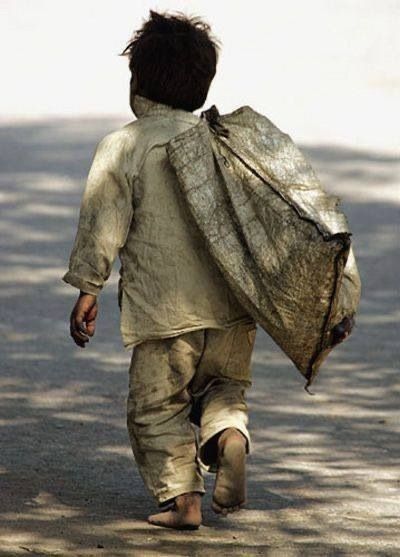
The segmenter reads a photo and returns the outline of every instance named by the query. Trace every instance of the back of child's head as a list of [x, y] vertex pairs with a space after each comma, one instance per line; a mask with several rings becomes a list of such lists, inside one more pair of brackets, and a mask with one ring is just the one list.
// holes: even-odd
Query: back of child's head
[[189, 111], [193, 111], [203, 105], [206, 99], [211, 82], [215, 75], [218, 56], [219, 40], [211, 34], [210, 26], [198, 17], [194, 16], [188, 16], [180, 12], [174, 14], [160, 13], [150, 10], [150, 16], [140, 29], [136, 31], [127, 46], [121, 54], [129, 56], [129, 66], [130, 70], [137, 81], [136, 93], [157, 102]]

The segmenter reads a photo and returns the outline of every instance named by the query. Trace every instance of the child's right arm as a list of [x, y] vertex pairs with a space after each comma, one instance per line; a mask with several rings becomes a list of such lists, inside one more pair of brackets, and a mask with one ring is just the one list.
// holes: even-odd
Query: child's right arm
[[[128, 176], [126, 160], [125, 135], [119, 131], [107, 135], [98, 143], [82, 197], [77, 231], [69, 261], [69, 269], [61, 279], [78, 289], [82, 292], [71, 314], [71, 324], [73, 319], [73, 314], [81, 310], [80, 305], [90, 301], [86, 309], [89, 313], [93, 301], [102, 289], [111, 272], [113, 263], [120, 249], [125, 243], [133, 215], [132, 198], [132, 183]], [[79, 334], [73, 335], [71, 326], [71, 334], [77, 343], [77, 338], [82, 340]], [[82, 299], [82, 294], [90, 295], [91, 299], [87, 297]], [[77, 331], [80, 327], [76, 326], [73, 330]]]

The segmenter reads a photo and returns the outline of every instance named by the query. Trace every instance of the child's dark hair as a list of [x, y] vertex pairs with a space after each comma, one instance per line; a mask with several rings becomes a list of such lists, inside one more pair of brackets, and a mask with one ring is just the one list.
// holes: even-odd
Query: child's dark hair
[[121, 54], [129, 56], [129, 67], [132, 73], [137, 79], [137, 94], [144, 96], [154, 101], [189, 111], [193, 111], [203, 105], [206, 99], [211, 82], [215, 75], [218, 58], [219, 40], [211, 34], [211, 30], [209, 25], [196, 16], [188, 16], [179, 11], [174, 14], [160, 13], [150, 10], [150, 18], [143, 24], [142, 28], [136, 31], [128, 44]]

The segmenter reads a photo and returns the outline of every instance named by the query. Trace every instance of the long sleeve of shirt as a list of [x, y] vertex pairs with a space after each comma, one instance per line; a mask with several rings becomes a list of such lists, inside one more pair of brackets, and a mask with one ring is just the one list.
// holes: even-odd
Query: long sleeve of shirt
[[128, 171], [125, 144], [126, 136], [117, 131], [107, 135], [97, 145], [81, 202], [77, 232], [70, 256], [68, 270], [62, 280], [83, 291], [92, 294], [97, 295], [103, 287], [111, 272], [114, 261], [120, 249], [124, 245], [129, 229], [133, 214], [132, 197], [132, 187], [133, 177], [128, 175]]
[[113, 262], [117, 255], [121, 263], [118, 287], [118, 302], [120, 309], [120, 328], [124, 345], [128, 349], [147, 339], [164, 338], [207, 327], [224, 328], [241, 321], [246, 322], [251, 318], [230, 291], [222, 274], [212, 258], [181, 196], [179, 182], [169, 161], [166, 146], [172, 138], [199, 123], [200, 117], [187, 111], [170, 107], [136, 95], [137, 119], [108, 135], [98, 144], [82, 199], [77, 233], [70, 257], [68, 272], [62, 277], [64, 281], [85, 292], [97, 295], [110, 275]]

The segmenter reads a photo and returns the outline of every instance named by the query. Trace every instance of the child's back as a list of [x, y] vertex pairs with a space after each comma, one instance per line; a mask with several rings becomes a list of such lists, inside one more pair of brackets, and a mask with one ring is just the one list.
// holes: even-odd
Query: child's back
[[[151, 523], [177, 528], [197, 528], [201, 523], [200, 496], [205, 491], [199, 462], [217, 473], [212, 506], [218, 514], [238, 510], [245, 500], [244, 458], [250, 447], [245, 389], [250, 385], [251, 355], [255, 340], [256, 324], [235, 299], [209, 254], [182, 201], [177, 178], [168, 160], [166, 146], [172, 138], [198, 123], [199, 119], [192, 111], [203, 106], [216, 66], [216, 49], [207, 32], [208, 26], [196, 20], [162, 16], [151, 11], [151, 18], [130, 44], [131, 106], [137, 120], [108, 135], [98, 144], [82, 200], [78, 228], [68, 270], [63, 279], [81, 291], [70, 318], [70, 332], [76, 343], [83, 348], [94, 333], [98, 308], [97, 297], [109, 276], [115, 259], [119, 255], [121, 262], [119, 289], [122, 335], [126, 347], [134, 347], [129, 372], [129, 391], [127, 403], [127, 423], [133, 451], [141, 474], [149, 490], [160, 504], [172, 504], [172, 510], [150, 517]], [[200, 426], [198, 448], [191, 421]]]
[[[186, 331], [207, 327], [227, 326], [241, 317], [249, 319], [247, 314], [234, 298], [215, 264], [212, 260], [182, 201], [176, 176], [168, 161], [166, 145], [171, 138], [199, 122], [199, 117], [187, 111], [173, 108], [136, 95], [134, 109], [138, 120], [125, 128], [133, 132], [137, 145], [132, 152], [136, 173], [133, 188], [134, 224], [130, 229], [126, 243], [121, 253], [124, 275], [121, 292], [123, 300], [125, 291], [130, 306], [123, 309], [121, 326], [126, 347], [138, 340], [138, 332], [144, 338], [176, 335]], [[135, 150], [139, 151], [135, 158]]]
[[[133, 109], [138, 119], [105, 137], [96, 151], [82, 204], [80, 226], [68, 273], [63, 280], [84, 290], [82, 281], [102, 287], [109, 274], [115, 255], [115, 245], [120, 246], [119, 255], [121, 262], [119, 289], [119, 300], [121, 311], [121, 331], [125, 347], [130, 348], [146, 339], [177, 335], [181, 333], [206, 327], [226, 327], [239, 320], [249, 321], [249, 316], [236, 300], [209, 254], [179, 195], [179, 184], [166, 154], [166, 145], [171, 138], [198, 123], [199, 117], [187, 111], [173, 108], [140, 96], [135, 96]], [[103, 277], [93, 276], [93, 269], [100, 269], [106, 260]], [[98, 223], [93, 235], [93, 221]], [[108, 243], [103, 240], [107, 237], [111, 238]], [[79, 275], [79, 285], [74, 278]], [[123, 190], [123, 196], [116, 202]], [[116, 180], [110, 181], [111, 174]]]

